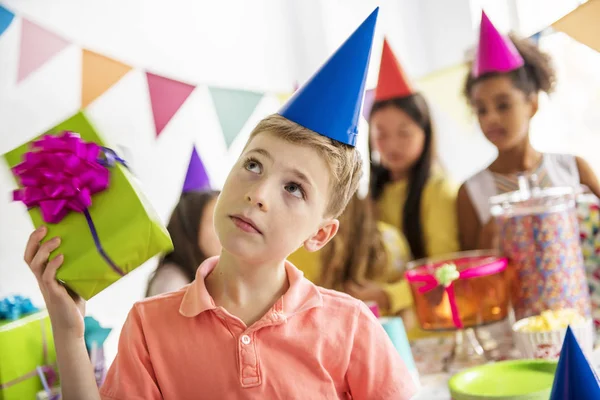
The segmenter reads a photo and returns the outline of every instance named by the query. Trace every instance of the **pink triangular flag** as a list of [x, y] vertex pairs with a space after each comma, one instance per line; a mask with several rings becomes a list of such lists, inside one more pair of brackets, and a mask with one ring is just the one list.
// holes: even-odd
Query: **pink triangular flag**
[[20, 55], [18, 71], [17, 82], [21, 82], [32, 73], [69, 45], [69, 42], [55, 34], [24, 18], [22, 21], [21, 34]]
[[472, 76], [476, 78], [487, 73], [494, 72], [506, 73], [518, 69], [524, 65], [524, 60], [510, 39], [502, 35], [494, 26], [485, 13], [482, 11], [479, 43], [475, 59], [473, 63]]
[[164, 128], [195, 88], [195, 86], [146, 72], [147, 79], [154, 120], [156, 132], [157, 138]]
[[363, 116], [366, 121], [369, 121], [370, 117], [371, 110], [374, 102], [375, 94], [375, 89], [367, 89], [365, 92], [363, 104], [362, 113]]

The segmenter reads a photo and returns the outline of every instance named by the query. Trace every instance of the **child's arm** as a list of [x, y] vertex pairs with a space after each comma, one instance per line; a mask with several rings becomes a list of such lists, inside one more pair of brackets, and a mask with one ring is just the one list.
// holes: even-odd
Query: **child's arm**
[[580, 177], [580, 183], [587, 186], [594, 195], [600, 198], [600, 183], [594, 172], [592, 168], [587, 161], [580, 157], [576, 157], [576, 162]]
[[352, 398], [356, 400], [385, 400], [389, 399], [402, 400], [409, 400], [416, 392], [416, 386], [406, 366], [379, 322], [365, 304], [361, 302], [357, 306], [357, 316], [352, 330], [353, 338], [351, 353], [346, 377]]
[[94, 373], [87, 351], [84, 340], [84, 325], [85, 303], [80, 297], [69, 291], [56, 280], [56, 271], [62, 264], [64, 258], [60, 254], [48, 262], [50, 253], [58, 248], [60, 244], [60, 238], [54, 238], [40, 245], [47, 232], [46, 227], [40, 227], [30, 236], [25, 251], [24, 258], [35, 276], [43, 296], [51, 320], [61, 384], [62, 399], [67, 400], [95, 400], [100, 398]]

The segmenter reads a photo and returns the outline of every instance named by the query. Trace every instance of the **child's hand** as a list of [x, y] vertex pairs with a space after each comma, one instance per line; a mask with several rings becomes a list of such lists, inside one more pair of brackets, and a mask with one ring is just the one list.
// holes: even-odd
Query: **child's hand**
[[45, 301], [52, 324], [55, 337], [59, 334], [65, 335], [69, 338], [82, 338], [84, 334], [84, 327], [85, 301], [56, 280], [56, 272], [63, 262], [63, 255], [60, 254], [49, 261], [49, 254], [60, 246], [60, 238], [56, 237], [40, 245], [41, 240], [46, 236], [47, 227], [40, 227], [30, 235], [24, 254], [24, 258], [36, 278]]
[[350, 295], [355, 298], [365, 302], [369, 301], [373, 301], [377, 303], [380, 309], [385, 310], [389, 309], [389, 298], [381, 285], [372, 281], [365, 281], [360, 284], [358, 284], [352, 281], [347, 281], [344, 286], [344, 290]]

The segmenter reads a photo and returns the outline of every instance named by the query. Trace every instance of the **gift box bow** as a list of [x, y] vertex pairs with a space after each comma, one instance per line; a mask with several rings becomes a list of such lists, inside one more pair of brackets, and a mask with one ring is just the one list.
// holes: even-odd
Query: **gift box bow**
[[34, 312], [39, 311], [39, 309], [33, 305], [30, 299], [22, 296], [17, 295], [15, 296], [11, 296], [0, 299], [0, 320], [6, 320], [13, 321], [21, 318], [21, 317]]
[[125, 275], [124, 271], [115, 264], [102, 248], [93, 220], [88, 210], [92, 203], [92, 196], [107, 189], [110, 183], [110, 168], [117, 163], [127, 166], [126, 162], [112, 150], [94, 143], [85, 142], [77, 133], [65, 131], [58, 136], [46, 135], [30, 144], [31, 150], [24, 154], [24, 161], [13, 167], [12, 171], [23, 187], [13, 192], [13, 200], [23, 202], [28, 208], [39, 207], [43, 220], [48, 223], [54, 224], [58, 223], [71, 212], [83, 213], [98, 251], [111, 268], [121, 276]]
[[473, 262], [474, 258], [466, 258], [450, 263], [444, 263], [434, 266], [433, 273], [422, 274], [423, 267], [412, 270], [406, 272], [406, 279], [410, 282], [420, 282], [425, 283], [417, 289], [421, 293], [425, 293], [432, 290], [438, 286], [442, 286], [447, 294], [454, 325], [461, 330], [464, 326], [459, 313], [454, 290], [454, 281], [463, 279], [467, 279], [481, 277], [498, 273], [506, 269], [508, 261], [506, 258], [500, 258], [488, 263], [466, 269], [459, 272], [457, 268], [457, 264], [469, 262]]

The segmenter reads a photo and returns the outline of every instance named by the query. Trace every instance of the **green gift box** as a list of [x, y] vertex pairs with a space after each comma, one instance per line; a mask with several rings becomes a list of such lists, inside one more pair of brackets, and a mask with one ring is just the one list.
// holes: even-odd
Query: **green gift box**
[[[90, 218], [80, 212], [71, 212], [56, 224], [45, 223], [38, 207], [29, 208], [29, 214], [36, 228], [45, 224], [48, 229], [46, 241], [58, 235], [62, 239], [60, 247], [51, 257], [60, 253], [64, 255], [64, 261], [57, 273], [57, 279], [83, 298], [88, 300], [157, 254], [172, 251], [173, 245], [169, 234], [150, 204], [138, 187], [133, 176], [125, 166], [118, 164], [108, 167], [110, 174], [110, 183], [108, 189], [92, 195], [92, 204], [86, 209]], [[85, 142], [92, 142], [106, 148], [111, 148], [97, 133], [82, 111], [50, 130], [47, 134], [57, 136], [66, 130], [79, 134]], [[3, 155], [11, 169], [22, 162], [25, 154], [30, 150], [30, 142]], [[40, 139], [45, 135], [41, 135], [32, 141]], [[93, 233], [92, 226], [95, 230], [96, 241]]]
[[43, 389], [42, 382], [36, 368], [42, 368], [46, 373], [50, 370], [56, 371], [56, 357], [50, 321], [46, 311], [40, 311], [13, 321], [0, 320], [0, 400], [18, 400], [35, 399], [37, 393]]

